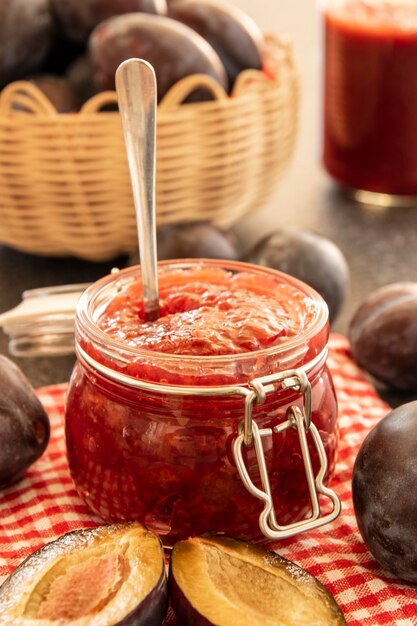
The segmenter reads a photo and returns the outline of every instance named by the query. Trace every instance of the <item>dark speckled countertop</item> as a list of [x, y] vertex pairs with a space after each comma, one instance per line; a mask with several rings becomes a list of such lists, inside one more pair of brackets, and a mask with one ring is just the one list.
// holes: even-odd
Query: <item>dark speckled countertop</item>
[[[237, 228], [238, 233], [248, 247], [263, 235], [283, 225], [300, 226], [313, 230], [333, 240], [345, 254], [351, 273], [350, 291], [343, 308], [334, 325], [334, 331], [346, 333], [349, 321], [356, 307], [369, 292], [388, 283], [402, 280], [417, 281], [417, 208], [378, 209], [359, 205], [343, 197], [321, 169], [319, 155], [320, 100], [319, 95], [320, 73], [319, 39], [314, 4], [311, 0], [299, 0], [293, 3], [277, 3], [270, 0], [262, 0], [255, 5], [251, 0], [236, 0], [236, 4], [247, 10], [265, 30], [289, 33], [293, 40], [296, 57], [299, 66], [302, 93], [299, 136], [293, 161], [273, 199], [257, 213], [247, 217]], [[0, 312], [10, 309], [21, 301], [22, 290], [50, 285], [93, 281], [106, 273], [114, 266], [122, 266], [126, 259], [116, 259], [104, 264], [95, 264], [72, 259], [34, 257], [0, 246]], [[34, 385], [41, 386], [67, 381], [74, 361], [73, 357], [15, 359]], [[393, 404], [405, 402], [417, 394], [395, 394], [381, 390], [382, 395]], [[0, 353], [8, 354], [6, 337], [0, 330]], [[300, 12], [300, 2], [304, 10]]]

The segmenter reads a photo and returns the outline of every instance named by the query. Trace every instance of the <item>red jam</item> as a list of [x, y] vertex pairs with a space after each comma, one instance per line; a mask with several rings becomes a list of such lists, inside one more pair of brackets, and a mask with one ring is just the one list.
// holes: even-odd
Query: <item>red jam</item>
[[362, 0], [346, 0], [342, 2], [330, 2], [324, 18], [325, 53], [324, 110], [324, 163], [328, 172], [341, 184], [356, 189], [395, 195], [417, 195], [417, 3], [413, 0], [373, 2]]
[[257, 277], [249, 273], [232, 274], [221, 269], [207, 269], [201, 268], [185, 273], [181, 270], [162, 277], [159, 287], [160, 305], [160, 317], [156, 322], [145, 323], [140, 282], [132, 283], [124, 294], [115, 298], [98, 320], [98, 326], [112, 337], [132, 347], [172, 354], [200, 356], [212, 356], [229, 355], [259, 350], [273, 346], [286, 339], [296, 336], [310, 324], [315, 314], [315, 305], [313, 300], [289, 284], [276, 285], [276, 281], [263, 280], [261, 286]]
[[[136, 380], [179, 386], [244, 385], [253, 378], [307, 364], [325, 349], [328, 333], [327, 316], [318, 295], [301, 283], [273, 271], [235, 263], [208, 262], [187, 264], [171, 262], [160, 267], [160, 319], [154, 322], [144, 321], [137, 270], [129, 270], [101, 281], [85, 295], [77, 316], [77, 342], [81, 351], [70, 385], [67, 406], [67, 445], [70, 467], [77, 489], [92, 509], [108, 521], [138, 520], [165, 536], [164, 542], [168, 544], [187, 536], [213, 530], [252, 540], [260, 535], [258, 520], [263, 505], [247, 491], [237, 472], [233, 456], [232, 445], [243, 417], [243, 397], [220, 395], [207, 397], [139, 389], [130, 384], [116, 382], [86, 363], [82, 350], [96, 362]], [[287, 523], [305, 515], [309, 506], [308, 491], [296, 432], [290, 430], [263, 440], [278, 522]], [[336, 448], [336, 405], [333, 387], [323, 360], [308, 373], [312, 385], [313, 419], [323, 439], [332, 473]], [[268, 395], [265, 403], [254, 408], [254, 418], [260, 428], [269, 427], [283, 421], [288, 404], [302, 405], [302, 399], [293, 392], [279, 390]], [[245, 459], [255, 483], [259, 476], [253, 445], [245, 451]], [[317, 469], [317, 454], [312, 449], [313, 463]]]

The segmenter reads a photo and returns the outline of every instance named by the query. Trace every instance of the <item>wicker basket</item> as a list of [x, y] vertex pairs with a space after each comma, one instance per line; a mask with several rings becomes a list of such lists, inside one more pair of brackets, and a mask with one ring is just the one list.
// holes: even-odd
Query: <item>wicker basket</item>
[[[115, 92], [104, 92], [90, 99], [78, 114], [58, 114], [46, 97], [31, 83], [20, 81], [7, 86], [0, 96], [0, 242], [29, 253], [54, 256], [74, 256], [95, 261], [107, 260], [132, 251], [137, 245], [136, 225], [126, 156], [118, 112], [102, 112], [103, 105], [116, 101]], [[205, 219], [226, 228], [250, 212], [259, 208], [276, 188], [292, 153], [296, 132], [298, 108], [298, 82], [290, 45], [268, 37], [268, 65], [271, 75], [253, 70], [242, 72], [230, 97], [209, 77], [198, 75], [188, 77], [173, 86], [158, 107], [157, 134], [157, 178], [156, 203], [158, 225]], [[188, 94], [202, 84], [212, 91], [215, 99], [209, 102], [182, 104]]]

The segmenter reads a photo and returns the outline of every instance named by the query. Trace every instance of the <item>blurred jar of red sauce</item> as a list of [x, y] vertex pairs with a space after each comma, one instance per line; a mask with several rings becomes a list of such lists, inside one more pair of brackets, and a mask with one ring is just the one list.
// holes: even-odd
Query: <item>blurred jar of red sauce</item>
[[325, 168], [332, 177], [358, 200], [382, 205], [417, 204], [417, 0], [328, 0], [323, 3], [324, 69], [324, 126], [323, 159]]

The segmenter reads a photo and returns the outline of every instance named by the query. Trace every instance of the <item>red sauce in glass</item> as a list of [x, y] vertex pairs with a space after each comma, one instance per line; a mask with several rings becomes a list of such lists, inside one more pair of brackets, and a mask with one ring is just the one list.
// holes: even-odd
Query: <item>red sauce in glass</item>
[[[179, 396], [145, 391], [118, 384], [79, 363], [75, 368], [69, 390], [67, 408], [67, 449], [71, 471], [78, 490], [92, 509], [108, 521], [138, 520], [165, 536], [167, 545], [181, 538], [210, 531], [223, 532], [248, 539], [259, 537], [258, 519], [263, 505], [247, 492], [237, 473], [231, 447], [243, 417], [243, 398], [220, 396], [213, 397]], [[189, 272], [168, 272], [160, 276], [161, 317], [157, 322], [144, 323], [139, 283], [134, 283], [112, 300], [96, 321], [97, 326], [122, 346], [142, 350], [144, 355], [120, 362], [110, 358], [87, 341], [79, 340], [81, 345], [96, 361], [136, 378], [178, 385], [241, 384], [268, 370], [268, 364], [280, 347], [309, 329], [317, 319], [317, 304], [313, 298], [291, 284], [271, 277], [248, 272], [233, 273], [215, 268], [197, 268]], [[296, 433], [292, 430], [263, 439], [279, 523], [301, 518], [309, 508], [309, 497]], [[313, 392], [313, 418], [322, 435], [332, 474], [337, 443], [336, 428], [336, 404], [333, 387], [326, 367], [321, 366], [310, 374]], [[265, 404], [255, 407], [254, 416], [260, 428], [274, 425], [284, 419], [287, 405], [302, 402], [291, 390], [268, 394]], [[311, 335], [294, 361], [299, 367], [321, 351], [326, 343], [328, 330], [326, 325]], [[254, 481], [259, 476], [253, 446], [244, 451]], [[205, 368], [205, 358], [211, 361], [220, 355], [221, 361]], [[317, 454], [312, 450], [313, 462], [317, 469]]]
[[261, 286], [257, 277], [249, 273], [232, 274], [223, 270], [203, 269], [188, 273], [180, 272], [170, 274], [169, 279], [163, 278], [159, 287], [160, 317], [156, 322], [144, 322], [141, 287], [139, 281], [133, 284], [110, 304], [98, 321], [98, 327], [114, 338], [132, 347], [171, 354], [202, 356], [230, 355], [264, 349], [296, 336], [311, 324], [316, 312], [316, 307], [312, 299], [288, 284], [277, 285], [275, 281], [264, 280]]
[[328, 172], [339, 182], [352, 188], [396, 195], [417, 195], [417, 3], [407, 2], [402, 3], [389, 2], [371, 3], [358, 0], [350, 0], [328, 9], [324, 17], [325, 63], [324, 97], [324, 164]]

